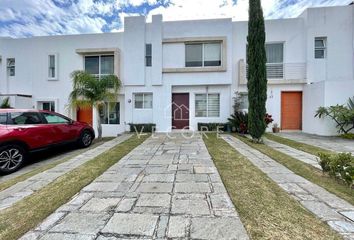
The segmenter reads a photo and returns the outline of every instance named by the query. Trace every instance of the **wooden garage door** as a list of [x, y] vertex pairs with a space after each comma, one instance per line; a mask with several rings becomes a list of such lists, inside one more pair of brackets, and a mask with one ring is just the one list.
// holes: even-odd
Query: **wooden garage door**
[[302, 128], [302, 92], [282, 92], [281, 95], [281, 129], [286, 130], [301, 130]]

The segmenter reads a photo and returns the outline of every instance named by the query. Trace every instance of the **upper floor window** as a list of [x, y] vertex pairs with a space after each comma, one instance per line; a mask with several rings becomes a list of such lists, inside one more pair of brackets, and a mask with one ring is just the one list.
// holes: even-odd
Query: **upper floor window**
[[284, 75], [283, 61], [284, 59], [284, 44], [282, 43], [267, 43], [265, 46], [266, 51], [267, 63], [267, 78], [272, 79], [282, 79]]
[[102, 76], [114, 74], [114, 56], [112, 55], [100, 55], [98, 56], [85, 56], [85, 71], [88, 73], [93, 75], [98, 78], [102, 77]]
[[151, 93], [138, 93], [134, 94], [134, 100], [135, 104], [134, 105], [136, 109], [151, 109], [153, 105], [153, 94]]
[[217, 66], [221, 66], [221, 43], [219, 42], [212, 42], [208, 43], [189, 43], [185, 44], [185, 66], [188, 67], [202, 67]]
[[315, 46], [314, 53], [315, 59], [322, 59], [326, 58], [327, 42], [327, 37], [316, 37], [315, 40]]
[[56, 79], [57, 77], [57, 66], [55, 65], [57, 65], [56, 61], [57, 63], [56, 55], [52, 54], [50, 55], [48, 55], [48, 78], [51, 79]]
[[7, 70], [8, 76], [15, 76], [15, 58], [8, 58], [7, 61]]
[[145, 65], [148, 67], [152, 66], [152, 44], [146, 44], [145, 47]]

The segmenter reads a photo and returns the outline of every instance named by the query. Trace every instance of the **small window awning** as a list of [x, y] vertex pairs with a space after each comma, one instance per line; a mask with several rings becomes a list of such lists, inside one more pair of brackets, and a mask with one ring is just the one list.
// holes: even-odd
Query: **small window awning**
[[76, 53], [81, 55], [90, 54], [95, 54], [110, 53], [114, 53], [119, 51], [119, 49], [117, 48], [85, 48], [83, 49], [76, 49]]

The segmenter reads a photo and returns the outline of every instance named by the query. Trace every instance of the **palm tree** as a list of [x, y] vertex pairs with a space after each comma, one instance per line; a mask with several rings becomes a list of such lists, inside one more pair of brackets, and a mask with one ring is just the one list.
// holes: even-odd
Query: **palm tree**
[[102, 129], [100, 115], [100, 111], [105, 104], [105, 102], [115, 101], [118, 95], [118, 92], [121, 86], [121, 82], [116, 75], [109, 75], [102, 77], [98, 79], [92, 75], [83, 71], [74, 71], [71, 75], [73, 82], [73, 89], [69, 96], [69, 100], [71, 107], [76, 108], [88, 108], [93, 107], [97, 112], [97, 121], [98, 139], [101, 139], [102, 135]]

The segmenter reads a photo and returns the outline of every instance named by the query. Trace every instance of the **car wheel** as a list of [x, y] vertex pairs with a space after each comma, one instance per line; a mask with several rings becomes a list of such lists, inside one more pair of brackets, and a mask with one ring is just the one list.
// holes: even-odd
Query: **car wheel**
[[79, 140], [79, 144], [80, 146], [85, 148], [90, 146], [92, 144], [93, 138], [93, 137], [90, 131], [84, 130], [86, 131], [83, 131], [81, 135]]
[[16, 171], [21, 167], [24, 162], [26, 158], [26, 152], [21, 146], [17, 145], [9, 145], [1, 147], [0, 148], [0, 173], [4, 174], [8, 174]]

